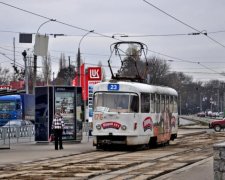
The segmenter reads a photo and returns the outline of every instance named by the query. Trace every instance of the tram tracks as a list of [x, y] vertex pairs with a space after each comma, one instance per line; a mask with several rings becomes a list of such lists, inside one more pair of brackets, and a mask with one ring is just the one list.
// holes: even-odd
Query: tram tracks
[[208, 133], [191, 136], [185, 136], [174, 141], [168, 146], [145, 150], [137, 151], [97, 151], [88, 153], [84, 153], [70, 156], [30, 163], [19, 165], [6, 166], [0, 168], [0, 178], [3, 179], [94, 179], [113, 179], [111, 180], [120, 179], [152, 179], [202, 160], [212, 156], [213, 152], [212, 145], [217, 142], [224, 139], [224, 133], [216, 133], [208, 134]]

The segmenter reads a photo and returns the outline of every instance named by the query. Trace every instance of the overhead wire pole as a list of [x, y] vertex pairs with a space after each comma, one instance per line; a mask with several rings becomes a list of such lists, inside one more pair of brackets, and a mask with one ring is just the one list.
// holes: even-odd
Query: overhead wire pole
[[[34, 69], [33, 74], [34, 72], [33, 77], [33, 82], [32, 80], [33, 84], [33, 95], [35, 92], [36, 83], [37, 71], [37, 55], [34, 54], [34, 58], [33, 65]], [[57, 21], [54, 19], [50, 19], [46, 21], [39, 26], [36, 34], [37, 36], [39, 33], [40, 28], [45, 24], [52, 21]]]
[[71, 85], [71, 67], [70, 60], [70, 56], [68, 56], [69, 66], [69, 85]]
[[[91, 30], [89, 31], [85, 34], [83, 35], [79, 42], [78, 47], [77, 63], [77, 86], [81, 86], [80, 81], [80, 76], [81, 78], [80, 73], [80, 67], [81, 61], [80, 48], [82, 40], [89, 34], [94, 32], [94, 30]], [[82, 101], [84, 102], [84, 110], [83, 115], [84, 113], [83, 117], [83, 121], [85, 122], [86, 116], [86, 100]], [[84, 87], [85, 85], [87, 83], [84, 83]], [[84, 74], [84, 78], [86, 78], [85, 76]], [[84, 72], [85, 74], [85, 69]]]
[[[13, 65], [15, 68], [15, 36], [13, 39]], [[16, 79], [16, 74], [15, 76], [16, 73], [14, 68], [14, 72], [13, 81], [17, 80]]]
[[94, 32], [94, 30], [92, 30], [83, 35], [79, 42], [78, 48], [77, 61], [77, 78], [78, 76], [77, 81], [77, 85], [80, 86], [80, 66], [81, 62], [80, 47], [81, 43], [84, 38], [89, 34]]

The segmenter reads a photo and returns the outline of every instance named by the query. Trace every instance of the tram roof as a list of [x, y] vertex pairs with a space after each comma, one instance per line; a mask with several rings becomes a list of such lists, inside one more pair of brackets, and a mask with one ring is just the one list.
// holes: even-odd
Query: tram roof
[[134, 82], [127, 82], [120, 81], [116, 82], [105, 82], [99, 83], [94, 86], [94, 92], [97, 91], [108, 91], [108, 89], [107, 89], [109, 84], [119, 84], [120, 86], [120, 90], [118, 91], [135, 92], [139, 92], [152, 93], [167, 94], [177, 96], [178, 94], [176, 90], [172, 88], [164, 86], [159, 86], [146, 84], [142, 83]]

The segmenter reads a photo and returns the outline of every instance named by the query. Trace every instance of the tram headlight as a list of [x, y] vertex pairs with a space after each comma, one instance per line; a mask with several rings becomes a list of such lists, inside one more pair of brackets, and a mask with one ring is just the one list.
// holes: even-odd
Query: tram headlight
[[126, 125], [122, 125], [121, 128], [122, 130], [126, 130], [127, 129]]
[[99, 124], [97, 124], [96, 127], [96, 129], [100, 130], [101, 129], [101, 125]]

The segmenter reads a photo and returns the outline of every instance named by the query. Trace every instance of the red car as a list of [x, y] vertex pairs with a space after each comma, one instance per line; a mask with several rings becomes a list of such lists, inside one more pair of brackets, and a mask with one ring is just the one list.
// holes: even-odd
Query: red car
[[209, 128], [213, 128], [216, 132], [220, 132], [222, 128], [223, 130], [225, 127], [225, 118], [221, 120], [214, 120], [209, 123]]

